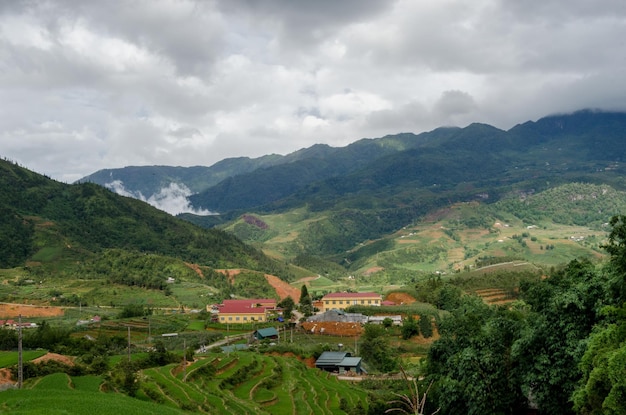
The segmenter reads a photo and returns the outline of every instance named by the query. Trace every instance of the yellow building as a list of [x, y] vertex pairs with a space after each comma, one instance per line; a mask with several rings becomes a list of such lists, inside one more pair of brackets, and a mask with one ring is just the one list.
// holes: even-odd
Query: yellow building
[[270, 299], [252, 299], [248, 300], [224, 300], [223, 304], [218, 306], [218, 321], [221, 323], [240, 324], [256, 322], [265, 322], [268, 318], [268, 310], [276, 310], [276, 300]]
[[338, 293], [332, 293], [328, 294], [322, 298], [323, 306], [322, 311], [326, 311], [335, 309], [338, 310], [342, 310], [353, 305], [376, 306], [380, 306], [382, 302], [382, 298], [379, 294], [371, 292], [357, 293], [342, 292]]

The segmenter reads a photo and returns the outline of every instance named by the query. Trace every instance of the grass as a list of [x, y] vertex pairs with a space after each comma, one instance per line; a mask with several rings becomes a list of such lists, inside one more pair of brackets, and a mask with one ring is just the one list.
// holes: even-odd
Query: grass
[[[15, 365], [18, 363], [18, 352], [14, 352], [0, 351], [0, 368], [3, 368]], [[34, 351], [24, 351], [22, 357], [24, 362], [31, 361], [44, 355], [48, 352], [44, 350], [38, 350]]]
[[[141, 387], [136, 400], [117, 393], [100, 392], [101, 376], [85, 376], [71, 377], [61, 373], [26, 382], [24, 390], [11, 390], [0, 393], [0, 411], [19, 414], [81, 414], [100, 415], [120, 412], [125, 415], [142, 414], [176, 414], [193, 412], [206, 413], [269, 414], [340, 414], [339, 405], [340, 398], [344, 398], [349, 404], [365, 403], [366, 393], [353, 384], [340, 382], [323, 372], [309, 368], [293, 357], [271, 356], [250, 352], [238, 352], [230, 355], [212, 354], [188, 366], [186, 373], [190, 374], [206, 365], [212, 365], [214, 370], [198, 376], [189, 376], [184, 380], [178, 366], [173, 364], [162, 367], [143, 370], [140, 374]], [[254, 361], [259, 362], [240, 383], [235, 383], [228, 389], [221, 389], [223, 382], [236, 374], [242, 368], [247, 368]]]
[[80, 376], [72, 377], [71, 380], [72, 386], [77, 390], [89, 392], [99, 392], [103, 379], [101, 376], [93, 376], [87, 375], [85, 376]]
[[56, 387], [59, 380], [53, 375], [49, 375], [55, 378], [49, 383], [45, 378], [31, 389], [9, 390], [0, 393], [0, 412], [16, 415], [108, 415], [118, 413], [126, 415], [178, 415], [187, 413], [176, 408], [170, 408], [150, 402], [145, 402], [119, 394], [111, 393], [91, 392], [67, 388], [51, 394], [50, 384]]

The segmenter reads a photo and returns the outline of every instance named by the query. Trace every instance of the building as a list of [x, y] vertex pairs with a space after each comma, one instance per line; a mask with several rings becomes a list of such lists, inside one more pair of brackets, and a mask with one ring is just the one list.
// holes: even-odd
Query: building
[[217, 307], [219, 323], [239, 324], [268, 321], [268, 317], [271, 313], [276, 312], [276, 300], [272, 299], [247, 299], [243, 300], [225, 300]]
[[371, 306], [380, 306], [382, 302], [382, 298], [379, 294], [371, 292], [356, 293], [342, 292], [337, 293], [331, 293], [326, 295], [322, 298], [323, 308], [321, 311], [326, 311], [335, 309], [338, 310], [342, 310], [350, 306], [356, 305]]
[[262, 298], [258, 299], [233, 299], [223, 300], [222, 306], [226, 306], [235, 305], [253, 307], [259, 307], [276, 308], [277, 302], [275, 299], [267, 298]]
[[258, 329], [253, 333], [253, 337], [257, 340], [278, 339], [279, 335], [279, 332], [273, 327], [269, 327], [267, 328]]
[[330, 372], [336, 372], [343, 375], [346, 372], [353, 372], [357, 374], [360, 374], [364, 372], [361, 366], [361, 357], [352, 357], [350, 353], [346, 352], [331, 352], [327, 351], [322, 353], [316, 361], [315, 366], [319, 369]]

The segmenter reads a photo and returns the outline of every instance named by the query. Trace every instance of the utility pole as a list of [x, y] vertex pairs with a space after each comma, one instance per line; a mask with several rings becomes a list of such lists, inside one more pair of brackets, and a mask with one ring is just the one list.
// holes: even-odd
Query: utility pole
[[19, 314], [18, 321], [18, 389], [22, 389], [23, 381], [23, 372], [22, 339], [22, 325], [21, 314]]
[[183, 345], [183, 382], [187, 381], [186, 380], [187, 368], [186, 349], [186, 341], [184, 338]]
[[127, 326], [128, 332], [128, 361], [130, 364], [131, 360], [131, 339], [130, 330], [130, 326]]

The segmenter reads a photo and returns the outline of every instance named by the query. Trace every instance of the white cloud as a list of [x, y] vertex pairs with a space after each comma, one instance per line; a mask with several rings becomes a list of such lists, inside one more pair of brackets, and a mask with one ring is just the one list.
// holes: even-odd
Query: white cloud
[[230, 1], [158, 0], [79, 2], [69, 0], [3, 2], [0, 6], [0, 99], [4, 104], [0, 114], [0, 154], [35, 170], [69, 182], [101, 169], [145, 164], [210, 165], [226, 157], [284, 154], [317, 143], [344, 145], [360, 138], [410, 131], [418, 133], [442, 125], [464, 125], [478, 121], [504, 128], [545, 115], [589, 107], [626, 110], [626, 86], [625, 73], [626, 3], [620, 0], [585, 1], [441, 0], [382, 0], [308, 1], [302, 0]]
[[157, 208], [173, 215], [184, 213], [191, 213], [199, 215], [212, 215], [217, 214], [207, 210], [201, 209], [195, 209], [191, 207], [187, 197], [193, 193], [184, 185], [176, 183], [171, 183], [166, 187], [160, 189], [160, 191], [146, 198], [141, 192], [133, 192], [126, 189], [122, 181], [115, 180], [104, 185], [108, 188], [119, 195], [130, 197], [144, 201]]

